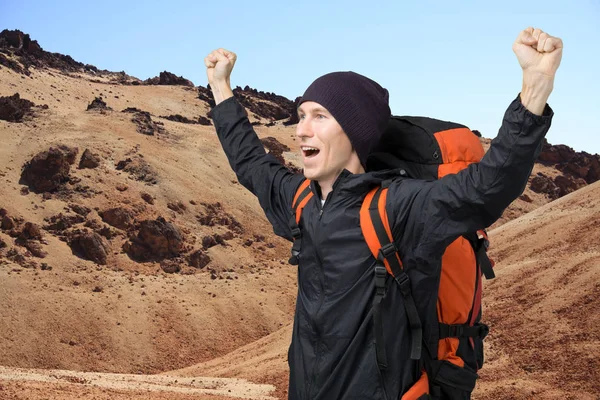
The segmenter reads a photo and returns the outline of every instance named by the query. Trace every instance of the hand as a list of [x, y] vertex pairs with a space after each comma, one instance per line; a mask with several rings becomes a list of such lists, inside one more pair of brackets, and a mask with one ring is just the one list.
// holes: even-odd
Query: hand
[[211, 52], [204, 60], [205, 65], [207, 68], [207, 75], [209, 83], [212, 86], [218, 83], [230, 83], [230, 76], [237, 58], [236, 54], [230, 51], [221, 48]]
[[563, 44], [561, 39], [556, 37], [551, 36], [539, 29], [529, 27], [520, 33], [513, 45], [513, 49], [524, 72], [538, 74], [548, 78], [553, 79], [561, 61], [562, 56]]
[[521, 101], [524, 106], [534, 114], [541, 115], [543, 111], [548, 98], [553, 89], [554, 80], [556, 72], [560, 64], [562, 56], [563, 44], [561, 39], [556, 37], [551, 36], [541, 30], [530, 27], [520, 33], [513, 45], [513, 50], [516, 55], [523, 72], [523, 88], [521, 94]]
[[233, 93], [231, 89], [230, 79], [231, 73], [237, 58], [236, 54], [230, 51], [221, 48], [211, 52], [204, 60], [205, 65], [207, 68], [207, 75], [211, 90], [215, 100], [215, 104], [219, 104], [223, 101], [233, 96]]

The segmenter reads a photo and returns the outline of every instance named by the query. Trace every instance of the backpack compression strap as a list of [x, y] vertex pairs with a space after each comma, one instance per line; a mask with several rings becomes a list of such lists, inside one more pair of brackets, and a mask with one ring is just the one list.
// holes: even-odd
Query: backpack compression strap
[[489, 246], [489, 241], [486, 230], [479, 230], [475, 233], [463, 235], [471, 244], [475, 253], [477, 260], [486, 279], [491, 279], [495, 278], [495, 274], [493, 269], [494, 263], [487, 254], [487, 250]]
[[297, 190], [292, 203], [292, 208], [293, 214], [289, 224], [294, 242], [291, 251], [292, 255], [288, 261], [291, 265], [298, 265], [298, 257], [301, 247], [301, 232], [298, 225], [300, 220], [303, 209], [307, 203], [313, 196], [313, 194], [310, 188], [310, 180], [307, 179], [303, 181]]
[[373, 255], [378, 261], [375, 267], [375, 280], [376, 292], [373, 305], [373, 312], [377, 359], [380, 368], [385, 369], [387, 365], [383, 336], [382, 321], [380, 306], [381, 301], [385, 293], [386, 270], [394, 279], [399, 286], [403, 297], [406, 312], [411, 332], [411, 359], [417, 360], [421, 357], [422, 337], [422, 328], [415, 303], [412, 296], [410, 283], [408, 275], [403, 271], [403, 266], [394, 243], [385, 207], [387, 194], [387, 188], [377, 186], [368, 193], [361, 207], [360, 222], [363, 235]]

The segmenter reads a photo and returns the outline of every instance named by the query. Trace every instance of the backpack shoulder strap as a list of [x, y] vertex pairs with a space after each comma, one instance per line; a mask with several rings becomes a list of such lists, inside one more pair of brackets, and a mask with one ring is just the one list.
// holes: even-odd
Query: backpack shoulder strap
[[313, 195], [310, 186], [310, 180], [306, 179], [302, 183], [298, 188], [295, 195], [292, 203], [292, 207], [294, 214], [296, 224], [298, 224], [300, 220], [303, 208]]
[[311, 198], [314, 197], [310, 187], [310, 180], [306, 179], [302, 183], [298, 188], [292, 202], [292, 208], [293, 214], [290, 220], [289, 225], [293, 239], [293, 244], [291, 252], [292, 254], [288, 262], [293, 265], [298, 265], [298, 256], [301, 249], [301, 232], [298, 224], [300, 221], [303, 209]]
[[380, 187], [376, 187], [369, 192], [365, 198], [361, 207], [360, 220], [362, 232], [371, 252], [376, 259], [383, 263], [388, 273], [394, 277], [402, 273], [403, 266], [394, 244], [385, 206], [387, 197], [387, 188]]
[[384, 346], [382, 323], [380, 311], [380, 304], [385, 292], [385, 286], [386, 270], [394, 279], [399, 286], [404, 300], [405, 308], [411, 331], [411, 359], [417, 360], [421, 357], [422, 337], [422, 327], [411, 291], [411, 287], [408, 275], [404, 272], [403, 265], [393, 240], [386, 210], [387, 187], [376, 187], [369, 192], [362, 203], [360, 214], [360, 222], [363, 235], [374, 257], [378, 262], [375, 267], [375, 278], [376, 292], [374, 300], [374, 312], [373, 310], [377, 358], [381, 368], [386, 368], [385, 344]]

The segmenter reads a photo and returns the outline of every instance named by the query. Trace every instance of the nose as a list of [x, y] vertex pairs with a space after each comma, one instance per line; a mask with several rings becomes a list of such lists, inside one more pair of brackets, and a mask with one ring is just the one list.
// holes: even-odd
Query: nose
[[306, 119], [300, 119], [297, 125], [296, 130], [296, 136], [301, 139], [304, 138], [313, 136], [313, 133], [308, 123], [306, 123]]

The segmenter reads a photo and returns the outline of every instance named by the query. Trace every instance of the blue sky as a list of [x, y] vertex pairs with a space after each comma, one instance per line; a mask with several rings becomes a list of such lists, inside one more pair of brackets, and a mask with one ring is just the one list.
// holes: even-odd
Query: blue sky
[[600, 0], [479, 2], [473, 1], [293, 1], [119, 1], [105, 0], [100, 2], [0, 0], [0, 29], [19, 29], [31, 35], [46, 50], [70, 55], [76, 60], [109, 70], [122, 71], [145, 80], [165, 70], [190, 78], [196, 85], [207, 85], [203, 59], [213, 49], [223, 47], [237, 52], [238, 60], [232, 76], [232, 84], [251, 87], [295, 98], [318, 76], [332, 71], [351, 70], [371, 77], [389, 90], [392, 113], [406, 115], [422, 115], [459, 122], [479, 130], [487, 137], [495, 137], [506, 107], [521, 89], [521, 70], [510, 48], [519, 31], [529, 26], [538, 27], [563, 39], [565, 47], [562, 62], [549, 103], [556, 112], [547, 140], [592, 153], [600, 153], [600, 130], [597, 118], [600, 113]]

